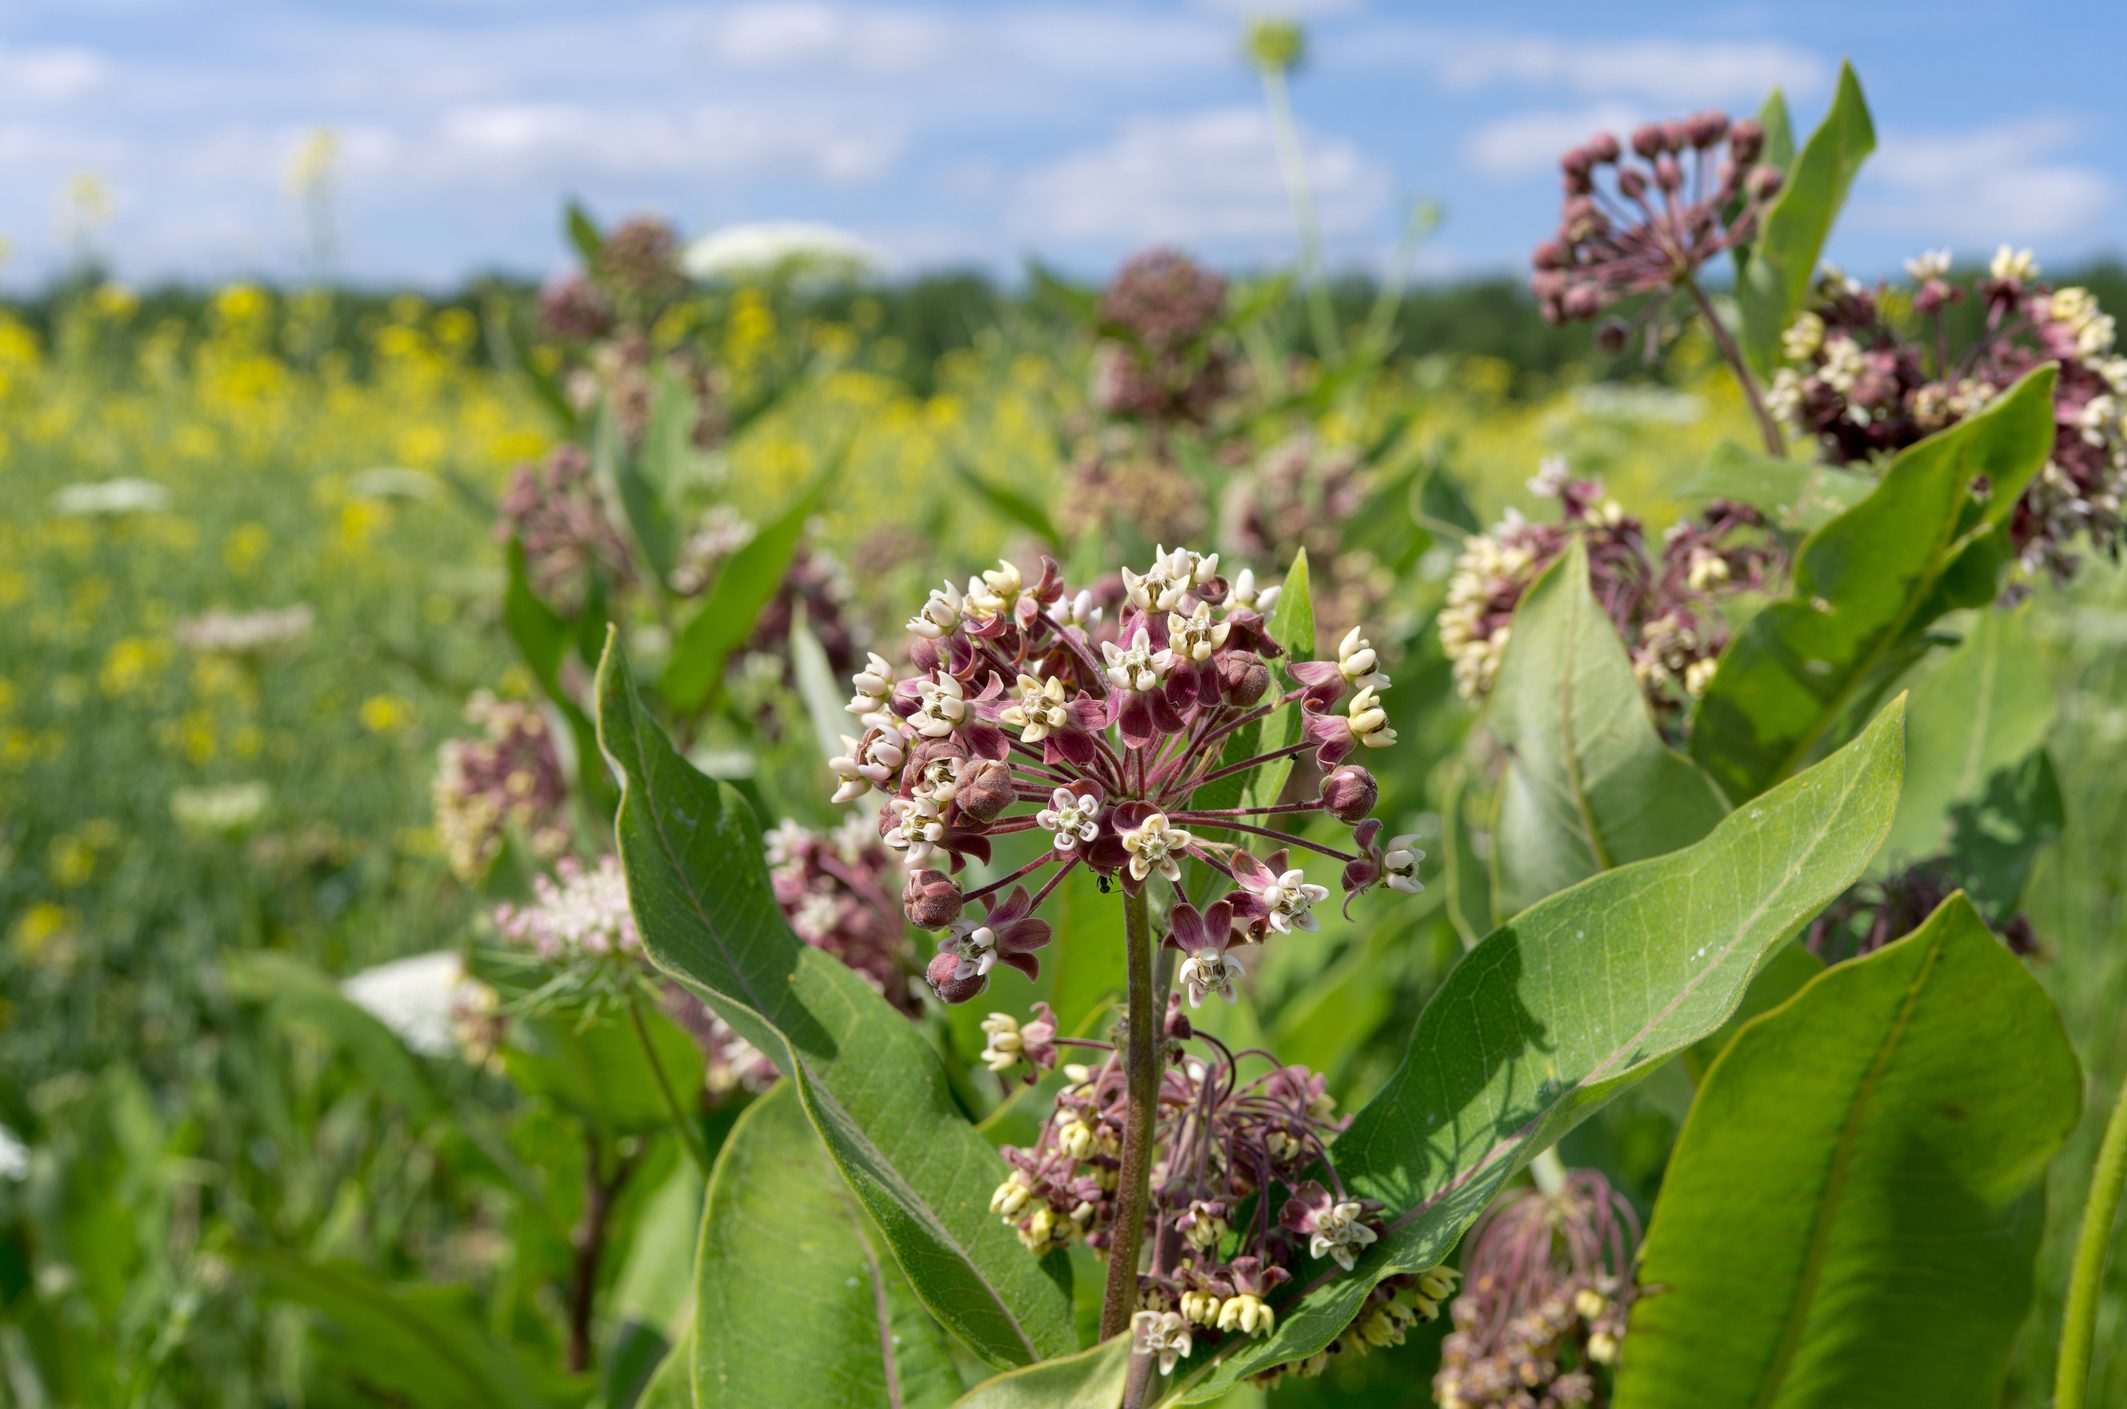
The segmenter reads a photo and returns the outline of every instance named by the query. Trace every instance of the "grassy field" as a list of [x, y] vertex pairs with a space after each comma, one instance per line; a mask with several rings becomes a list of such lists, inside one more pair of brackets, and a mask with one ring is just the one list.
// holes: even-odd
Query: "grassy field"
[[[330, 309], [235, 286], [215, 297], [202, 329], [166, 329], [113, 289], [83, 297], [45, 334], [0, 317], [0, 946], [0, 1124], [35, 1132], [74, 1173], [63, 1217], [84, 1306], [69, 1334], [109, 1337], [142, 1402], [285, 1403], [303, 1322], [250, 1304], [209, 1227], [367, 1262], [394, 1276], [529, 1277], [555, 1249], [496, 1250], [514, 1231], [418, 1124], [383, 1115], [325, 1056], [269, 1028], [224, 979], [229, 953], [282, 949], [339, 976], [387, 959], [457, 946], [487, 898], [451, 875], [432, 824], [435, 755], [476, 691], [532, 695], [499, 623], [503, 561], [492, 506], [513, 466], [542, 454], [555, 432], [523, 383], [488, 363], [475, 316], [399, 298], [320, 351], [305, 327]], [[922, 582], [1003, 549], [1023, 530], [964, 486], [956, 464], [1046, 501], [1062, 483], [1057, 430], [1082, 405], [1085, 367], [1013, 331], [985, 331], [912, 379], [905, 350], [863, 313], [796, 325], [742, 299], [715, 333], [721, 362], [739, 372], [784, 348], [804, 346], [820, 372], [729, 447], [729, 497], [754, 516], [773, 514], [833, 454], [848, 453], [816, 538], [873, 582]], [[2088, 1077], [2085, 1120], [2052, 1178], [2053, 1223], [2013, 1385], [2017, 1405], [2045, 1403], [2072, 1232], [2108, 1096], [2127, 1077], [2126, 804], [2116, 777], [2127, 743], [2127, 578], [2107, 564], [2037, 604], [2061, 706], [2053, 743], [2068, 794], [2067, 834], [2042, 861], [2030, 915], [2045, 945], [2034, 969], [2060, 1004]], [[1584, 384], [1575, 372], [1530, 389], [1503, 364], [1468, 357], [1405, 362], [1378, 394], [1416, 409], [1409, 445], [1459, 475], [1484, 518], [1519, 503], [1539, 457], [1562, 452], [1656, 524], [1707, 448], [1741, 421], [1728, 385], [1687, 360], [1682, 389]], [[278, 642], [235, 655], [186, 644], [203, 615], [301, 608], [308, 614]], [[2127, 1341], [2127, 1270], [2114, 1266], [2100, 1347]], [[2091, 1403], [2127, 1403], [2127, 1352], [2101, 1356]], [[907, 593], [867, 593], [895, 621]], [[553, 1132], [519, 1123], [505, 1139], [534, 1144]], [[455, 1096], [493, 1098], [471, 1073]], [[84, 504], [83, 486], [131, 483]], [[0, 1323], [0, 1361], [22, 1344]]]

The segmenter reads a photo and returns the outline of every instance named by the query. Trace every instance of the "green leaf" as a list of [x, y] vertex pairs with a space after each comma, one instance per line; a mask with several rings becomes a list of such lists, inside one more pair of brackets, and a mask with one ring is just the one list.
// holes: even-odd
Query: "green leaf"
[[345, 1338], [345, 1358], [357, 1364], [371, 1393], [396, 1403], [451, 1409], [466, 1405], [521, 1406], [528, 1409], [582, 1400], [582, 1388], [571, 1399], [565, 1386], [520, 1361], [513, 1350], [490, 1340], [480, 1325], [472, 1298], [458, 1289], [431, 1285], [411, 1287], [387, 1283], [357, 1265], [308, 1261], [290, 1252], [240, 1243], [230, 1250], [233, 1263], [259, 1280], [265, 1295], [314, 1309], [329, 1319], [335, 1335]]
[[1457, 479], [1446, 468], [1435, 468], [1418, 486], [1417, 518], [1424, 527], [1441, 533], [1457, 542], [1483, 531], [1483, 525], [1477, 513]]
[[836, 463], [831, 463], [782, 514], [767, 524], [725, 561], [694, 614], [681, 629], [659, 684], [660, 695], [675, 709], [687, 713], [702, 707], [719, 686], [727, 658], [750, 637], [759, 618], [778, 590], [795, 556], [807, 522], [817, 510], [830, 484]]
[[627, 530], [639, 570], [659, 584], [668, 581], [678, 554], [677, 530], [662, 494], [644, 473], [640, 451], [629, 445], [617, 408], [609, 399], [599, 403], [592, 421], [589, 451], [594, 481], [599, 485], [611, 518]]
[[625, 783], [616, 831], [632, 904], [648, 952], [789, 1075], [837, 1165], [883, 1233], [921, 1299], [954, 1333], [995, 1363], [1022, 1363], [1076, 1349], [1065, 1260], [1060, 1255], [1036, 1262], [986, 1204], [1006, 1172], [1002, 1159], [960, 1115], [939, 1059], [920, 1033], [843, 964], [798, 939], [785, 922], [769, 886], [759, 826], [738, 795], [690, 768], [644, 714], [619, 647], [610, 643], [599, 673], [599, 727], [604, 750]]
[[503, 613], [505, 626], [524, 663], [568, 729], [578, 783], [586, 798], [603, 800], [610, 807], [610, 784], [599, 764], [593, 722], [562, 683], [561, 668], [578, 637], [577, 628], [553, 610], [531, 587], [522, 543], [513, 537], [506, 548], [507, 576]]
[[578, 201], [572, 199], [566, 204], [565, 227], [569, 240], [588, 269], [595, 269], [602, 255], [603, 238], [588, 212]]
[[731, 1409], [779, 1409], [800, 1404], [866, 1409], [887, 1403], [910, 1409], [949, 1404], [960, 1392], [945, 1336], [917, 1304], [899, 1270], [872, 1247], [872, 1230], [828, 1159], [792, 1089], [783, 1083], [741, 1115], [718, 1159], [701, 1228], [696, 1282], [694, 1388], [696, 1403]]
[[[1897, 653], [1946, 610], [1990, 600], [1999, 584], [1993, 573], [1948, 585], [1953, 563], [2001, 537], [1996, 529], [2050, 453], [2054, 438], [2051, 365], [2027, 375], [1983, 412], [1901, 452], [1870, 496], [1820, 529], [1802, 545], [1795, 564], [1792, 596], [1765, 607], [1736, 634], [1695, 712], [1690, 752], [1734, 801], [1749, 799], [1809, 761], [1896, 659]], [[1993, 488], [1984, 508], [1975, 508], [1969, 486], [1983, 475]]]
[[1679, 849], [1705, 836], [1729, 810], [1712, 782], [1689, 760], [1667, 747], [1657, 733], [1623, 642], [1590, 590], [1585, 550], [1577, 538], [1567, 554], [1545, 571], [1518, 606], [1487, 719], [1505, 756], [1493, 855], [1499, 911], [1509, 915], [1598, 872]]
[[1744, 1024], [1785, 1002], [1825, 970], [1824, 961], [1799, 941], [1782, 945], [1769, 956], [1749, 986], [1739, 1007], [1719, 1029], [1691, 1046], [1678, 1059], [1694, 1082], [1700, 1081]]
[[[1910, 691], [1909, 778], [1883, 859], [1891, 868], [1947, 853], [1961, 818], [1973, 816], [2004, 774], [2015, 775], [2042, 748], [2055, 714], [2054, 692], [2045, 659], [2030, 630], [2027, 611], [1978, 611], [1962, 644], [1936, 660]], [[2016, 833], [2029, 835], [2033, 829], [2008, 818]], [[2007, 797], [2017, 792], [2010, 782]]]
[[1714, 449], [1706, 467], [1678, 492], [1686, 500], [1730, 499], [1757, 507], [1780, 526], [1805, 532], [1814, 531], [1867, 497], [1878, 481], [1873, 477], [1837, 466], [1776, 458], [1723, 442]]
[[1051, 518], [1038, 500], [1005, 486], [993, 482], [978, 472], [957, 454], [949, 461], [954, 475], [1001, 516], [1033, 533], [1057, 553], [1063, 551], [1063, 541]]
[[[640, 1037], [626, 1016], [612, 1011], [597, 1016], [564, 1011], [511, 1019], [499, 1056], [512, 1081], [523, 1090], [554, 1102], [598, 1128], [619, 1132], [646, 1132], [667, 1128], [672, 1117]], [[672, 1091], [682, 1096], [699, 1091], [704, 1076], [701, 1049], [685, 1031], [656, 1008], [644, 1004], [642, 1013], [657, 1063]]]
[[[1285, 649], [1287, 662], [1313, 659], [1316, 647], [1315, 625], [1309, 586], [1309, 564], [1305, 549], [1298, 551], [1283, 581], [1280, 594], [1265, 626], [1272, 639]], [[1276, 801], [1291, 771], [1292, 759], [1283, 758], [1249, 771], [1219, 779], [1196, 790], [1189, 799], [1189, 807], [1213, 809], [1270, 805]], [[1277, 709], [1263, 719], [1233, 730], [1220, 756], [1221, 769], [1299, 743], [1303, 728], [1298, 709]], [[1220, 878], [1207, 866], [1192, 861], [1189, 889], [1200, 905]], [[1271, 690], [1281, 690], [1274, 668]]]
[[1975, 904], [1997, 924], [2005, 924], [2017, 914], [2039, 850], [2062, 834], [2066, 813], [2059, 783], [2048, 751], [2039, 748], [2013, 769], [1994, 773], [1980, 797], [1956, 805], [1948, 851], [1951, 870], [1970, 893]]
[[1760, 162], [1785, 171], [1792, 165], [1795, 154], [1795, 144], [1790, 114], [1782, 90], [1776, 88], [1768, 95], [1757, 116], [1764, 129], [1764, 144]]
[[957, 1402], [953, 1409], [1067, 1409], [1112, 1409], [1121, 1401], [1129, 1366], [1129, 1338], [1119, 1336], [1075, 1355], [998, 1375], [982, 1383]]
[[854, 718], [844, 708], [846, 695], [816, 634], [811, 630], [802, 602], [793, 616], [789, 649], [794, 678], [823, 761], [841, 755], [846, 732], [856, 729]]
[[650, 1197], [629, 1229], [625, 1261], [601, 1304], [601, 1315], [612, 1327], [597, 1363], [601, 1390], [596, 1409], [622, 1409], [643, 1401], [656, 1377], [675, 1355], [691, 1356], [691, 1309], [695, 1278], [695, 1252], [705, 1199], [704, 1180], [692, 1158], [677, 1158], [669, 1175]]
[[1833, 103], [1822, 123], [1789, 168], [1781, 190], [1766, 213], [1738, 281], [1737, 298], [1742, 324], [1741, 346], [1752, 365], [1763, 375], [1776, 361], [1780, 337], [1803, 304], [1823, 250], [1855, 174], [1876, 145], [1873, 124], [1857, 77], [1849, 64], [1843, 62]]
[[1448, 790], [1443, 803], [1443, 845], [1442, 874], [1448, 918], [1466, 947], [1475, 945], [1495, 927], [1491, 878], [1484, 858], [1479, 855], [1470, 814], [1476, 803], [1471, 795], [1467, 778], [1458, 775]]
[[434, 1113], [441, 1107], [437, 1091], [420, 1062], [394, 1031], [345, 996], [331, 977], [296, 956], [274, 951], [232, 951], [223, 958], [223, 973], [232, 996], [265, 1005], [281, 1022], [297, 1023], [312, 1029], [349, 1058], [377, 1089], [418, 1119]]
[[1389, 1210], [1380, 1238], [1353, 1274], [1316, 1267], [1283, 1307], [1275, 1334], [1198, 1360], [1180, 1387], [1189, 1403], [1209, 1399], [1254, 1372], [1319, 1350], [1348, 1325], [1378, 1280], [1438, 1264], [1507, 1178], [1612, 1096], [1721, 1024], [1737, 1006], [1765, 954], [1854, 880], [1885, 835], [1894, 811], [1902, 762], [1903, 702], [1893, 702], [1856, 743], [1725, 819], [1706, 839], [1682, 851], [1605, 872], [1518, 915], [1479, 944], [1451, 971], [1421, 1016], [1403, 1062], [1331, 1148], [1344, 1185]]
[[2078, 1118], [2081, 1073], [2050, 999], [1961, 897], [1952, 897], [1920, 930], [1866, 958], [1834, 966], [1789, 1003], [1746, 1027], [1708, 1075], [1678, 1143], [1643, 1247], [1641, 1281], [1651, 1289], [1632, 1312], [1617, 1394], [1620, 1409], [1871, 1405], [1871, 1409], [1977, 1409], [1997, 1403], [2012, 1341], [2029, 1306], [2043, 1203], [2036, 1185]]

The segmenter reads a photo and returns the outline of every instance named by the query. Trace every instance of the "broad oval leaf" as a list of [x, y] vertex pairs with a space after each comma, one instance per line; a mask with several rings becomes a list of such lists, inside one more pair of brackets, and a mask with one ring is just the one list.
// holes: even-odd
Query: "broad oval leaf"
[[1617, 1392], [1619, 1409], [1797, 1409], [1868, 1404], [1874, 1409], [1976, 1409], [1996, 1403], [2013, 1338], [2030, 1301], [2043, 1204], [2035, 1185], [2079, 1116], [2080, 1071], [2052, 1002], [1961, 896], [1954, 896], [1917, 932], [1864, 959], [1834, 966], [1785, 1005], [1745, 1027], [1707, 1076], [1673, 1155], [1642, 1254], [1643, 1296], [1631, 1316]]
[[873, 1230], [824, 1153], [789, 1083], [782, 1083], [742, 1114], [719, 1155], [701, 1226], [693, 1343], [695, 1403], [727, 1409], [780, 1409], [801, 1404], [830, 1409], [869, 1409], [880, 1404], [915, 1409], [949, 1404], [961, 1393], [946, 1339], [913, 1296], [899, 1269], [872, 1246]]
[[1802, 305], [1827, 240], [1854, 177], [1876, 144], [1873, 123], [1857, 77], [1849, 64], [1843, 63], [1831, 109], [1788, 169], [1782, 189], [1766, 213], [1738, 279], [1737, 296], [1742, 326], [1741, 344], [1748, 359], [1762, 374], [1774, 363], [1781, 335]]
[[1421, 1016], [1403, 1063], [1331, 1149], [1344, 1184], [1392, 1210], [1379, 1240], [1354, 1273], [1339, 1275], [1333, 1266], [1306, 1281], [1283, 1308], [1273, 1337], [1228, 1345], [1175, 1376], [1185, 1403], [1215, 1397], [1250, 1373], [1312, 1353], [1343, 1330], [1380, 1278], [1437, 1265], [1512, 1173], [1630, 1082], [1713, 1030], [1734, 1011], [1766, 953], [1854, 879], [1883, 840], [1894, 812], [1902, 765], [1903, 700], [1899, 700], [1843, 751], [1726, 818], [1706, 839], [1680, 852], [1603, 873], [1526, 911], [1487, 937], [1448, 976]]
[[1021, 1363], [1076, 1350], [1066, 1263], [1059, 1254], [1037, 1263], [986, 1205], [1006, 1171], [1002, 1159], [959, 1114], [937, 1055], [916, 1029], [842, 964], [799, 940], [783, 919], [769, 885], [758, 824], [736, 792], [703, 776], [680, 757], [643, 711], [618, 646], [609, 644], [598, 679], [601, 746], [624, 782], [616, 833], [633, 909], [649, 956], [698, 995], [790, 1077], [838, 1167], [883, 1234], [923, 1302], [961, 1339], [996, 1364]]
[[1654, 726], [1622, 640], [1589, 589], [1586, 553], [1578, 541], [1536, 581], [1518, 607], [1487, 719], [1506, 756], [1493, 854], [1498, 912], [1510, 915], [1601, 870], [1678, 850], [1706, 835], [1728, 810], [1715, 785], [1694, 764], [1665, 745]]
[[1829, 464], [1777, 458], [1724, 442], [1714, 449], [1705, 468], [1682, 488], [1679, 496], [1687, 500], [1732, 499], [1759, 508], [1777, 525], [1806, 532], [1813, 531], [1867, 497], [1877, 482], [1869, 475]]
[[1111, 1409], [1122, 1401], [1129, 1365], [1129, 1340], [1120, 1335], [1073, 1356], [1006, 1372], [980, 1384], [955, 1404], [954, 1409], [1072, 1409]]
[[[1810, 537], [1797, 555], [1792, 596], [1767, 606], [1748, 622], [1729, 646], [1695, 712], [1690, 752], [1734, 801], [1753, 797], [1806, 763], [1881, 682], [1897, 651], [1949, 608], [1990, 601], [1999, 584], [1992, 570], [1978, 571], [1987, 546], [2001, 542], [1997, 528], [2050, 453], [2054, 436], [2051, 365], [2030, 373], [1984, 411], [1900, 453], [1872, 494]], [[1992, 487], [1985, 508], [1974, 510], [1970, 485], [1983, 476]]]

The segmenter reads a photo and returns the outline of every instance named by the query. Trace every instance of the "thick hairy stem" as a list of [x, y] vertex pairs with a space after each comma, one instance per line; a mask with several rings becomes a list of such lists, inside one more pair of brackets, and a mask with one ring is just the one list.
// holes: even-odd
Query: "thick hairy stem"
[[2068, 1291], [2054, 1401], [2056, 1409], [2083, 1409], [2086, 1400], [2100, 1300], [2102, 1276], [2112, 1231], [2127, 1184], [2127, 1081], [2123, 1084], [2106, 1127], [2086, 1204]]
[[1719, 317], [1710, 300], [1695, 279], [1687, 278], [1685, 284], [1707, 329], [1733, 373], [1757, 422], [1765, 448], [1771, 456], [1785, 457], [1785, 444], [1783, 435], [1764, 402], [1756, 379], [1733, 338]]
[[1103, 1339], [1127, 1330], [1136, 1307], [1139, 1256], [1148, 1201], [1161, 1070], [1164, 1019], [1155, 985], [1155, 950], [1145, 889], [1124, 898], [1127, 966], [1127, 1018], [1125, 1060], [1127, 1109], [1116, 1213], [1101, 1322]]

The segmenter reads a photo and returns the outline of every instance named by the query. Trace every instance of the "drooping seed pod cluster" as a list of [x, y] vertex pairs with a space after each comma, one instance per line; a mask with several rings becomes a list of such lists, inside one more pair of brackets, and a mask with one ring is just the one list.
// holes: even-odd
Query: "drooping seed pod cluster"
[[1594, 1170], [1571, 1171], [1555, 1194], [1528, 1187], [1505, 1195], [1467, 1236], [1463, 1289], [1451, 1306], [1453, 1329], [1444, 1344], [1433, 1393], [1440, 1409], [1568, 1409], [1608, 1402], [1604, 1382], [1618, 1355], [1633, 1297], [1632, 1259], [1641, 1229], [1631, 1205]]
[[1486, 534], [1472, 536], [1456, 561], [1437, 628], [1462, 695], [1475, 703], [1489, 697], [1510, 637], [1513, 612], [1535, 579], [1578, 538], [1588, 555], [1591, 588], [1623, 638], [1644, 693], [1659, 717], [1673, 720], [1703, 689], [1730, 634], [1718, 602], [1738, 592], [1762, 590], [1785, 571], [1785, 555], [1755, 508], [1720, 500], [1670, 528], [1656, 553], [1650, 553], [1642, 523], [1605, 496], [1601, 481], [1574, 479], [1562, 460], [1553, 460], [1528, 485], [1534, 493], [1558, 500], [1562, 516], [1556, 523], [1535, 523], [1513, 512]]
[[812, 831], [788, 819], [767, 834], [765, 841], [772, 887], [782, 912], [801, 940], [841, 960], [894, 1006], [911, 1016], [921, 1008], [910, 984], [914, 974], [913, 955], [895, 891], [902, 881], [893, 859], [865, 818], [853, 815], [829, 832]]
[[449, 740], [441, 746], [432, 794], [437, 835], [453, 872], [462, 879], [473, 880], [485, 874], [499, 854], [506, 837], [515, 829], [538, 860], [553, 859], [568, 846], [567, 779], [545, 718], [534, 707], [479, 692], [464, 711], [468, 720], [482, 729], [481, 738]]
[[1535, 249], [1530, 284], [1546, 319], [1555, 322], [1593, 318], [1619, 300], [1681, 286], [1703, 263], [1752, 239], [1762, 212], [1782, 184], [1779, 168], [1757, 164], [1764, 148], [1764, 128], [1754, 120], [1733, 121], [1715, 111], [1641, 127], [1632, 134], [1629, 148], [1605, 132], [1560, 157], [1564, 197], [1558, 234]]
[[[1052, 931], [1037, 912], [1064, 876], [1082, 864], [1133, 893], [1161, 881], [1175, 898], [1168, 944], [1185, 951], [1178, 974], [1193, 1004], [1214, 993], [1230, 998], [1242, 965], [1232, 950], [1318, 923], [1309, 911], [1329, 894], [1289, 861], [1294, 847], [1340, 860], [1347, 898], [1378, 883], [1414, 891], [1421, 853], [1407, 836], [1384, 841], [1372, 812], [1378, 789], [1372, 775], [1346, 758], [1396, 740], [1380, 698], [1389, 683], [1360, 628], [1349, 632], [1331, 658], [1283, 664], [1263, 615], [1277, 597], [1244, 570], [1229, 582], [1214, 555], [1162, 548], [1146, 573], [1122, 571], [1120, 610], [1111, 622], [1090, 588], [1072, 592], [1051, 560], [1031, 582], [1011, 563], [933, 591], [911, 621], [906, 665], [873, 654], [856, 676], [848, 709], [866, 728], [833, 761], [839, 802], [884, 794], [877, 827], [908, 868], [902, 903], [912, 923], [943, 933], [927, 978], [945, 1002], [973, 999], [999, 963], [1033, 975]], [[1198, 790], [1272, 765], [1311, 752], [1324, 776], [1317, 797], [1251, 806], [1199, 806]], [[954, 878], [967, 864], [989, 862], [994, 839], [1029, 830], [1049, 840], [1032, 862], [970, 891]], [[1268, 821], [1322, 813], [1353, 828], [1350, 851], [1274, 829]], [[1184, 862], [1199, 861], [1231, 884], [1200, 907], [1187, 904], [1178, 884]], [[1250, 729], [1286, 712], [1298, 742], [1249, 754]], [[1031, 894], [1022, 881], [1045, 869], [1049, 876]], [[1268, 843], [1261, 858], [1245, 848], [1257, 837]]]
[[[2022, 376], [2045, 361], [2056, 362], [2054, 447], [2048, 461], [2016, 505], [2008, 526], [2025, 570], [2064, 581], [2075, 573], [2080, 542], [2116, 559], [2127, 536], [2121, 501], [2127, 494], [2127, 358], [2116, 351], [2116, 324], [2085, 288], [2054, 288], [2042, 282], [2030, 252], [2001, 248], [1986, 274], [1967, 287], [1951, 281], [1948, 252], [1934, 252], [1907, 262], [1912, 289], [1866, 288], [1832, 270], [1817, 282], [1815, 299], [1783, 336], [1786, 365], [1776, 372], [1767, 403], [1793, 431], [1812, 438], [1835, 465], [1870, 465], [1983, 409]], [[1946, 311], [1969, 296], [1984, 312], [1978, 341], [1954, 351], [1949, 345]]]

